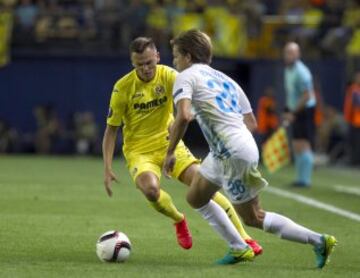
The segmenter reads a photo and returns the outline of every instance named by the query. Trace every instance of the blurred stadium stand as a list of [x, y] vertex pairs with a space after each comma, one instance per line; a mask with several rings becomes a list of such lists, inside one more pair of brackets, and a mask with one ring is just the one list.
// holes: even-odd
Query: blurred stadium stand
[[[324, 103], [342, 114], [345, 91], [353, 73], [358, 70], [360, 50], [360, 0], [231, 0], [225, 1], [213, 0], [42, 0], [0, 0], [0, 118], [12, 135], [0, 135], [12, 142], [8, 148], [3, 147], [0, 151], [36, 151], [36, 131], [39, 127], [33, 112], [36, 106], [50, 106], [58, 118], [61, 128], [57, 135], [65, 138], [58, 148], [42, 151], [47, 152], [100, 152], [99, 146], [104, 125], [109, 98], [113, 83], [131, 68], [128, 56], [128, 44], [135, 36], [153, 36], [162, 55], [162, 62], [171, 66], [171, 60], [169, 40], [180, 31], [192, 28], [201, 28], [213, 38], [215, 55], [214, 66], [228, 74], [240, 83], [247, 93], [255, 109], [259, 98], [269, 85], [275, 89], [279, 110], [283, 102], [283, 64], [281, 60], [282, 47], [287, 40], [295, 40], [302, 46], [304, 58], [319, 83], [318, 87]], [[98, 139], [91, 148], [77, 149], [74, 119], [75, 113], [91, 113], [94, 122]], [[23, 147], [28, 140], [30, 147]], [[190, 146], [194, 140], [188, 138]], [[194, 127], [196, 135], [198, 130]]]

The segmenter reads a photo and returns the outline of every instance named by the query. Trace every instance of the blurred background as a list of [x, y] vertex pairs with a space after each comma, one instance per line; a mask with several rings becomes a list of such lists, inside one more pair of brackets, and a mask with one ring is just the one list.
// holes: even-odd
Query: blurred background
[[[360, 107], [360, 0], [230, 0], [226, 1], [208, 0], [32, 0], [0, 0], [0, 153], [83, 154], [100, 155], [101, 143], [112, 86], [121, 76], [131, 70], [128, 51], [129, 42], [137, 36], [152, 36], [161, 52], [161, 62], [168, 65], [172, 64], [169, 40], [181, 31], [196, 27], [209, 34], [213, 40], [215, 57], [213, 66], [233, 77], [243, 88], [251, 101], [259, 122], [256, 138], [260, 144], [275, 130], [280, 123], [284, 100], [282, 49], [286, 41], [293, 40], [301, 45], [303, 59], [312, 71], [318, 102], [315, 121], [317, 126], [316, 143], [317, 163], [356, 166], [357, 162], [348, 158], [356, 147], [351, 140], [351, 130], [359, 129]], [[208, 145], [198, 138], [202, 135], [194, 123], [186, 139], [190, 148], [202, 150]], [[345, 104], [348, 90], [358, 90], [351, 107]], [[350, 110], [356, 113], [355, 117], [349, 116]]]

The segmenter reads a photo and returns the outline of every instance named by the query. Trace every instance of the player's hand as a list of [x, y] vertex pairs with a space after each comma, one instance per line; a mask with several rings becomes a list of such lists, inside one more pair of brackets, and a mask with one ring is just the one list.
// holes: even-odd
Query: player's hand
[[111, 190], [112, 183], [113, 181], [118, 182], [118, 180], [116, 176], [113, 172], [112, 170], [105, 170], [104, 177], [104, 183], [105, 189], [109, 197], [113, 196], [112, 195], [112, 188]]
[[167, 178], [171, 178], [171, 173], [173, 170], [175, 165], [176, 159], [175, 154], [167, 154], [167, 156], [165, 158], [163, 166], [163, 173]]

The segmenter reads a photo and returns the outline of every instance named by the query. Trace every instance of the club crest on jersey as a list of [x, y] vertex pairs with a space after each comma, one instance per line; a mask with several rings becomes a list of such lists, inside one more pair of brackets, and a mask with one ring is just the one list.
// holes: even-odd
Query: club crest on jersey
[[160, 85], [157, 85], [154, 90], [155, 90], [155, 94], [156, 96], [160, 96], [165, 93], [165, 89], [164, 86]]

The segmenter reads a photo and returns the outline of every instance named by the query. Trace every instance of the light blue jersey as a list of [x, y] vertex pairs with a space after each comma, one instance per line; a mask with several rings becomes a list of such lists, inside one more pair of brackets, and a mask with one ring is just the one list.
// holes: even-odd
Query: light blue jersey
[[314, 93], [313, 82], [311, 73], [307, 66], [299, 60], [292, 65], [286, 67], [285, 72], [285, 78], [284, 78], [286, 94], [286, 102], [287, 106], [291, 111], [295, 110], [301, 98], [305, 91], [309, 92], [311, 98], [307, 101], [306, 106], [308, 108], [316, 106], [316, 101]]
[[227, 158], [243, 151], [248, 142], [253, 141], [253, 138], [243, 121], [243, 114], [252, 113], [252, 108], [245, 94], [239, 85], [229, 77], [221, 72], [216, 70], [205, 64], [195, 64], [178, 74], [174, 85], [173, 92], [175, 105], [181, 99], [191, 99], [194, 115], [208, 143], [213, 154], [219, 158]]

